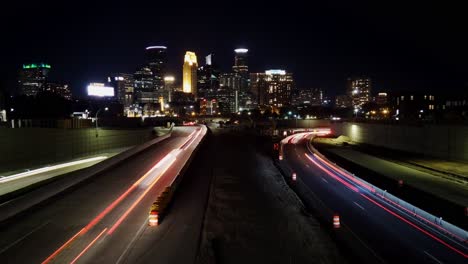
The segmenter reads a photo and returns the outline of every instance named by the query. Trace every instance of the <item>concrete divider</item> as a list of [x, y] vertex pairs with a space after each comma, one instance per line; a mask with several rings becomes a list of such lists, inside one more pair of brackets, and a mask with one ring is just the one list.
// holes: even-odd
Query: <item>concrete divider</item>
[[42, 166], [46, 164], [56, 164], [83, 157], [97, 155], [105, 152], [110, 149], [122, 148], [135, 146], [155, 138], [151, 128], [137, 129], [99, 129], [96, 136], [96, 128], [76, 129], [34, 128], [20, 128], [16, 129], [6, 128], [0, 128], [0, 174], [4, 174], [8, 172], [20, 170], [27, 168], [30, 169]]
[[24, 212], [31, 207], [36, 206], [50, 199], [59, 194], [69, 190], [88, 179], [116, 166], [127, 159], [168, 138], [171, 137], [172, 128], [167, 134], [132, 148], [115, 156], [101, 162], [95, 165], [78, 172], [71, 177], [66, 177], [53, 182], [41, 188], [36, 189], [21, 196], [13, 199], [0, 205], [0, 222], [3, 222], [14, 216]]

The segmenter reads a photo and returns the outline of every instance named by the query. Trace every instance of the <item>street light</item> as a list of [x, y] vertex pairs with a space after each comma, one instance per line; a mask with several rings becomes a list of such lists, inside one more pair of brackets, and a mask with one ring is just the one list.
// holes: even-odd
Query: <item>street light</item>
[[[101, 107], [96, 113], [95, 119], [96, 127], [96, 137], [100, 136], [98, 134], [98, 115], [101, 110]], [[110, 109], [107, 107], [106, 106], [104, 110], [107, 111]]]

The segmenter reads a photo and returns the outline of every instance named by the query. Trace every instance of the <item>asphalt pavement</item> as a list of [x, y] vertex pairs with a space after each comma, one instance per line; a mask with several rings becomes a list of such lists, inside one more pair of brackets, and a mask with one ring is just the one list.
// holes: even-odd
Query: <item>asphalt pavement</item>
[[325, 208], [322, 213], [328, 216], [331, 224], [333, 214], [339, 214], [343, 226], [335, 232], [346, 232], [352, 234], [356, 244], [360, 244], [380, 261], [386, 263], [467, 263], [467, 246], [466, 241], [460, 242], [439, 234], [434, 235], [428, 225], [423, 224], [406, 214], [396, 209], [392, 206], [378, 199], [362, 186], [346, 179], [307, 150], [307, 139], [303, 139], [294, 144], [286, 144], [283, 149], [284, 163], [297, 173], [298, 181], [306, 186], [314, 196], [315, 199], [319, 199]]
[[[149, 248], [154, 245], [154, 241], [141, 244], [140, 235], [147, 231], [147, 223], [149, 208], [166, 186], [172, 183], [175, 177], [180, 171], [205, 133], [205, 127], [184, 127], [175, 129], [171, 137], [151, 147], [147, 150], [123, 162], [117, 166], [69, 191], [59, 195], [39, 206], [35, 207], [0, 226], [0, 263], [115, 263], [134, 262], [131, 257], [131, 249], [137, 245]], [[165, 232], [168, 239], [167, 234], [173, 232], [170, 228], [165, 228], [163, 221], [160, 227], [154, 227], [159, 232]], [[161, 239], [158, 244], [169, 243], [167, 239]]]

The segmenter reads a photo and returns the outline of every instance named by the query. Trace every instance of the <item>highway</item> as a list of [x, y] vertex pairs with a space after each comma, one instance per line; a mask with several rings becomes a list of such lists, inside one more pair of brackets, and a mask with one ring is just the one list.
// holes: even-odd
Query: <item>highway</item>
[[[171, 184], [189, 159], [192, 153], [207, 132], [206, 128], [201, 126], [176, 128], [171, 137], [142, 152], [71, 190], [57, 196], [52, 200], [16, 217], [0, 225], [0, 263], [135, 263], [139, 260], [129, 257], [134, 248], [157, 248], [158, 244], [175, 243], [172, 238], [181, 238], [174, 234], [178, 230], [168, 225], [164, 225], [164, 220], [159, 227], [149, 227], [147, 223], [149, 208], [166, 186]], [[147, 235], [161, 236], [159, 240], [149, 239], [143, 240]], [[166, 219], [171, 222], [170, 214]]]
[[297, 184], [305, 185], [322, 206], [319, 213], [330, 220], [330, 229], [333, 215], [338, 214], [341, 220], [341, 227], [335, 230], [336, 234], [343, 233], [353, 237], [354, 242], [367, 250], [367, 254], [373, 255], [375, 260], [384, 263], [467, 263], [468, 250], [466, 237], [457, 239], [442, 234], [443, 226], [438, 225], [435, 219], [425, 222], [399, 207], [390, 203], [372, 191], [373, 188], [348, 175], [335, 165], [330, 163], [311, 152], [307, 146], [311, 135], [297, 135], [285, 139], [282, 149], [282, 159], [281, 164], [297, 174]]

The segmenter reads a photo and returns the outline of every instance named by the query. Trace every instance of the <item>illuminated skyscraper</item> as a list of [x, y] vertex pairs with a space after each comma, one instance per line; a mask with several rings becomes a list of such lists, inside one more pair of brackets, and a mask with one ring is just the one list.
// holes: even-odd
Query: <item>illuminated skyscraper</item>
[[155, 103], [159, 100], [156, 93], [154, 90], [154, 81], [153, 76], [151, 70], [147, 67], [143, 67], [134, 73], [134, 84], [135, 102], [139, 104]]
[[348, 81], [347, 94], [352, 100], [352, 106], [356, 108], [360, 108], [364, 104], [371, 101], [371, 79], [367, 78], [349, 78]]
[[197, 68], [198, 70], [197, 58], [194, 52], [187, 51], [184, 57], [183, 74], [183, 92], [186, 93], [192, 93], [196, 98], [197, 94]]
[[146, 55], [146, 63], [147, 67], [151, 70], [153, 77], [153, 83], [155, 91], [161, 90], [164, 86], [164, 78], [167, 59], [166, 53], [167, 47], [163, 46], [150, 46], [146, 48], [145, 57]]
[[175, 91], [174, 82], [175, 84], [175, 77], [173, 76], [165, 76], [164, 79], [164, 84], [165, 82], [164, 89], [164, 94], [163, 97], [165, 94], [168, 102], [172, 102], [172, 95]]
[[248, 49], [241, 48], [233, 50], [235, 51], [235, 60], [234, 65], [232, 68], [235, 73], [240, 73], [238, 74], [244, 75], [248, 74], [248, 61], [247, 57], [248, 53]]
[[131, 74], [124, 73], [120, 73], [113, 76], [108, 78], [108, 79], [115, 90], [116, 99], [125, 107], [127, 107], [134, 103], [134, 87], [135, 83], [134, 76]]
[[51, 66], [47, 64], [42, 63], [38, 64], [24, 64], [19, 74], [19, 79], [18, 83], [19, 85], [19, 93], [29, 96], [34, 96], [39, 92], [44, 90], [48, 74], [51, 68]]
[[252, 86], [255, 91], [253, 91], [256, 95], [257, 101], [259, 105], [268, 105], [276, 107], [282, 107], [287, 106], [292, 104], [292, 92], [294, 87], [294, 83], [292, 73], [288, 73], [284, 70], [268, 70], [263, 73], [256, 73], [251, 74], [252, 82]]

